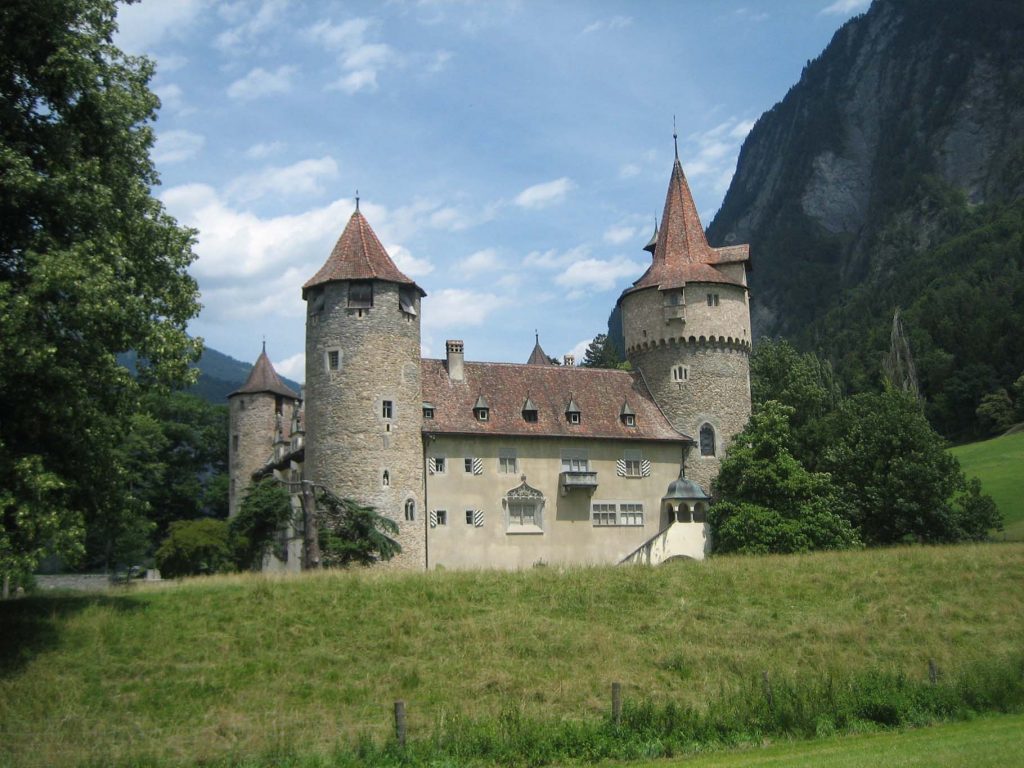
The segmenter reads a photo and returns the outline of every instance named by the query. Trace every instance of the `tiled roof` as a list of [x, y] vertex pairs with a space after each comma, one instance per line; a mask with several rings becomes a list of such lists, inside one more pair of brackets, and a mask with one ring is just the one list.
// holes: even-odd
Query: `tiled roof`
[[375, 279], [416, 286], [423, 293], [416, 284], [396, 267], [360, 210], [355, 210], [327, 260], [317, 273], [303, 285], [303, 291], [320, 284], [340, 280], [364, 280]]
[[678, 157], [674, 164], [651, 266], [626, 292], [654, 286], [665, 288], [678, 287], [687, 282], [703, 282], [737, 284], [737, 280], [714, 268], [715, 264], [749, 262], [749, 248], [746, 244], [713, 249], [707, 242], [691, 192]]
[[[444, 360], [423, 359], [422, 363], [423, 399], [434, 405], [434, 419], [422, 421], [424, 432], [477, 435], [510, 435], [648, 440], [686, 442], [692, 439], [674, 430], [654, 401], [638, 374], [623, 371], [549, 365], [526, 365], [503, 363], [464, 363], [462, 381], [450, 381]], [[490, 409], [487, 421], [477, 420], [473, 408], [479, 396], [485, 396]], [[621, 418], [623, 403], [628, 403], [636, 414], [636, 427], [626, 427]], [[522, 409], [528, 398], [537, 406], [537, 422], [528, 422], [523, 418]], [[580, 424], [570, 424], [565, 413], [570, 402], [577, 404], [581, 413]]]
[[242, 387], [230, 393], [228, 397], [241, 394], [271, 393], [298, 400], [300, 396], [284, 384], [280, 379], [266, 353], [264, 344], [263, 350], [252, 368], [246, 381]]

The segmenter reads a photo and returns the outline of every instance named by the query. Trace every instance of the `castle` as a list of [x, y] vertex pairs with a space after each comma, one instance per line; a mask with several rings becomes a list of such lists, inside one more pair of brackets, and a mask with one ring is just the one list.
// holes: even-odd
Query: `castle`
[[301, 288], [307, 305], [305, 397], [284, 386], [263, 350], [245, 384], [230, 395], [230, 514], [235, 514], [248, 483], [271, 472], [290, 485], [297, 518], [265, 566], [298, 571], [312, 555], [303, 549], [302, 520], [314, 485], [368, 504], [397, 523], [402, 553], [388, 564], [399, 568], [523, 568], [534, 564], [656, 562], [673, 557], [702, 558], [711, 545], [705, 520], [710, 486], [731, 438], [741, 430], [750, 415], [748, 245], [711, 248], [706, 239], [678, 155], [673, 167], [660, 226], [645, 248], [652, 256], [650, 268], [618, 298], [630, 372], [553, 364], [537, 342], [527, 364], [469, 362], [461, 341], [448, 340], [445, 360], [420, 358], [421, 287], [396, 268], [358, 206], [322, 268]]

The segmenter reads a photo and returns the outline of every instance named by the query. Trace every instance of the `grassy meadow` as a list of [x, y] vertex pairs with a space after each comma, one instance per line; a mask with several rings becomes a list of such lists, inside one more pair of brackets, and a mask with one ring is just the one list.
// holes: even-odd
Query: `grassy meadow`
[[985, 441], [954, 447], [951, 451], [958, 459], [968, 477], [977, 477], [981, 480], [984, 491], [992, 496], [1004, 516], [1006, 540], [1024, 541], [1024, 430]]
[[[957, 676], [991, 660], [1010, 659], [1010, 684], [1020, 686], [1024, 633], [1024, 543], [948, 547], [922, 547], [778, 557], [722, 557], [649, 568], [536, 569], [514, 573], [492, 572], [405, 574], [370, 571], [316, 573], [297, 577], [227, 576], [91, 595], [33, 596], [0, 604], [0, 765], [251, 764], [280, 763], [283, 754], [311, 759], [390, 738], [393, 701], [407, 701], [410, 740], [428, 740], [470, 721], [490, 722], [499, 730], [515, 730], [520, 719], [564, 729], [606, 718], [611, 682], [622, 681], [628, 719], [643, 720], [642, 703], [669, 708], [666, 720], [682, 716], [675, 707], [705, 712], [720, 702], [760, 698], [766, 671], [780, 702], [809, 679], [830, 697], [853, 676], [889, 675], [912, 700], [928, 682], [928, 659], [935, 659], [951, 698], [964, 686]], [[793, 718], [806, 705], [793, 693]], [[1001, 707], [978, 699], [981, 710]]]

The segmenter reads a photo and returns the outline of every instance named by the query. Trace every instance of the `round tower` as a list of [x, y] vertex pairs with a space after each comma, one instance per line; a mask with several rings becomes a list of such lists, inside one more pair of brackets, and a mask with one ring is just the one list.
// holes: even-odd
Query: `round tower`
[[229, 415], [229, 517], [236, 515], [254, 473], [274, 458], [275, 445], [289, 439], [293, 420], [300, 404], [300, 396], [282, 383], [267, 355], [265, 343], [243, 386], [228, 395]]
[[340, 498], [349, 497], [372, 507], [398, 524], [402, 554], [390, 562], [392, 566], [425, 569], [424, 462], [422, 440], [422, 395], [420, 371], [420, 300], [426, 293], [396, 267], [356, 204], [357, 208], [323, 267], [302, 288], [307, 306], [306, 337], [305, 480], [324, 486]]
[[732, 438], [745, 426], [750, 414], [749, 352], [751, 347], [748, 292], [745, 273], [749, 267], [748, 245], [713, 248], [708, 245], [684, 173], [676, 156], [660, 227], [645, 249], [653, 253], [652, 265], [620, 298], [626, 355], [633, 367], [642, 373], [648, 389], [675, 428], [696, 441], [687, 458], [686, 475], [709, 491]]

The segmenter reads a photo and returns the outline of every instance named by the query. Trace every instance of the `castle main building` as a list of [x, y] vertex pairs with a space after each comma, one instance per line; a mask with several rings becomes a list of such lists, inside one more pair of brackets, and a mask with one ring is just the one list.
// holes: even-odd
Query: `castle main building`
[[[619, 299], [630, 372], [554, 365], [537, 343], [527, 364], [467, 362], [462, 341], [448, 340], [444, 360], [420, 359], [421, 302], [426, 292], [396, 267], [358, 207], [322, 268], [302, 288], [307, 307], [305, 400], [282, 384], [263, 350], [244, 386], [230, 395], [231, 515], [252, 479], [271, 472], [290, 485], [298, 511], [303, 487], [320, 486], [372, 506], [398, 524], [402, 554], [389, 565], [406, 568], [520, 568], [538, 564], [656, 562], [672, 557], [702, 558], [710, 546], [705, 516], [710, 486], [731, 438], [743, 428], [750, 414], [749, 355], [751, 341], [746, 273], [750, 266], [748, 246], [709, 247], [681, 166], [676, 157], [659, 229], [646, 248], [652, 255], [652, 265]], [[296, 570], [303, 567], [301, 525], [288, 532], [266, 566]]]

